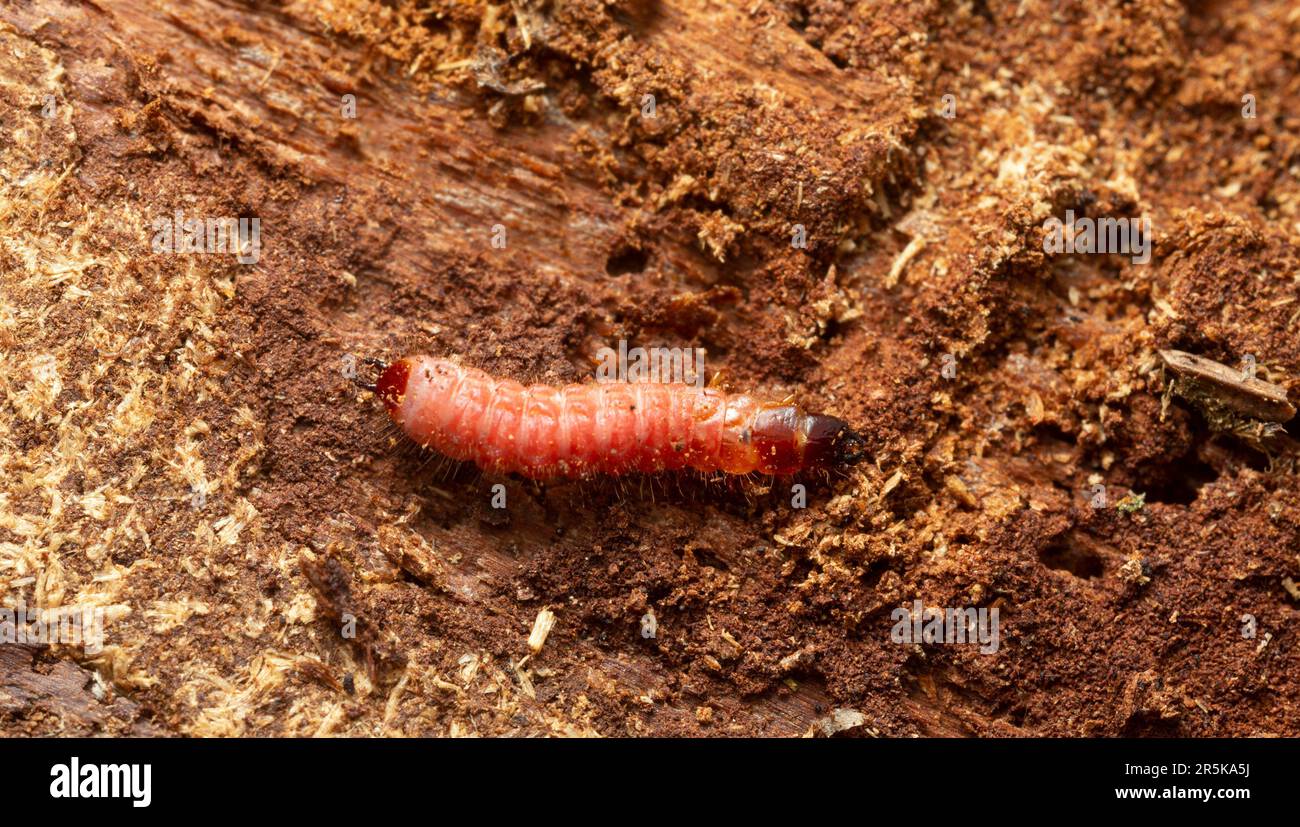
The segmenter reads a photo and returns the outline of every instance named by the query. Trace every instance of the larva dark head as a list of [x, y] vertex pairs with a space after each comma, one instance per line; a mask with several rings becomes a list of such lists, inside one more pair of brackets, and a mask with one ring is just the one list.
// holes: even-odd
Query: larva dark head
[[405, 359], [401, 359], [388, 366], [382, 373], [376, 383], [375, 388], [376, 393], [391, 415], [396, 411], [405, 394], [410, 372], [410, 363]]
[[807, 437], [804, 449], [804, 465], [809, 468], [834, 468], [854, 465], [866, 458], [866, 445], [862, 437], [852, 430], [844, 420], [832, 416], [810, 415], [807, 430]]

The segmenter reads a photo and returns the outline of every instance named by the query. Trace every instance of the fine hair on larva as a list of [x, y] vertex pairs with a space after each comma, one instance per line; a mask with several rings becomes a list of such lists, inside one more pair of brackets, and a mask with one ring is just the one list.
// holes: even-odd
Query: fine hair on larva
[[842, 418], [809, 413], [788, 402], [769, 402], [753, 395], [672, 383], [598, 383], [526, 386], [509, 379], [500, 379], [445, 357], [409, 356], [387, 365], [373, 359], [365, 361], [381, 371], [372, 388], [394, 421], [412, 441], [455, 461], [470, 461], [488, 473], [515, 473], [535, 480], [661, 472], [691, 469], [709, 474], [786, 476], [806, 471], [825, 471], [850, 466], [864, 459], [864, 441]]

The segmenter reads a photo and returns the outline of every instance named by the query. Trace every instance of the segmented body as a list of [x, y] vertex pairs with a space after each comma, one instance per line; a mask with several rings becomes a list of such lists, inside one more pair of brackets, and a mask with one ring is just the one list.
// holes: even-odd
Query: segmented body
[[680, 384], [644, 383], [631, 384], [523, 385], [441, 358], [417, 356], [400, 360], [385, 368], [375, 387], [394, 421], [415, 441], [454, 459], [472, 461], [485, 470], [517, 473], [535, 479], [691, 469], [706, 472], [783, 474], [850, 464], [860, 459], [861, 440], [838, 418], [805, 413], [794, 405], [764, 402], [752, 396]]

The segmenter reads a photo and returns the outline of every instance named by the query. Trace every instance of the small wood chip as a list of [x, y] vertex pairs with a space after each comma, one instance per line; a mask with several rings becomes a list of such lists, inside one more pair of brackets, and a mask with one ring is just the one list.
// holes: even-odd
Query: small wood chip
[[556, 615], [548, 609], [542, 609], [536, 618], [528, 639], [528, 645], [531, 651], [535, 654], [539, 653], [543, 647], [548, 636], [556, 621]]
[[1283, 587], [1293, 599], [1300, 600], [1300, 588], [1291, 577], [1283, 577], [1281, 583]]
[[900, 484], [905, 477], [901, 469], [895, 472], [884, 484], [880, 493], [877, 497], [877, 501], [881, 501]]
[[867, 720], [866, 716], [859, 711], [847, 708], [836, 708], [829, 715], [816, 721], [816, 726], [820, 728], [822, 734], [828, 737], [840, 732], [863, 726]]
[[1042, 422], [1045, 417], [1045, 406], [1040, 396], [1037, 392], [1031, 391], [1024, 402], [1027, 415], [1031, 424], [1036, 425]]
[[1189, 382], [1224, 406], [1240, 414], [1264, 421], [1285, 422], [1295, 416], [1296, 408], [1288, 401], [1286, 390], [1277, 385], [1245, 374], [1241, 371], [1203, 357], [1177, 350], [1161, 350], [1160, 355], [1166, 367], [1183, 380]]
[[658, 625], [657, 618], [652, 607], [642, 617], [640, 621], [640, 630], [642, 638], [649, 639], [656, 638]]
[[960, 502], [964, 505], [970, 508], [976, 508], [979, 504], [976, 498], [969, 489], [961, 478], [955, 475], [950, 475], [945, 480], [945, 488]]
[[1263, 652], [1270, 642], [1272, 638], [1272, 634], [1266, 632], [1262, 637], [1254, 653], [1258, 655]]
[[902, 274], [909, 263], [924, 247], [926, 242], [924, 237], [919, 235], [912, 238], [908, 245], [901, 251], [894, 261], [884, 281], [885, 288], [890, 289], [897, 285]]

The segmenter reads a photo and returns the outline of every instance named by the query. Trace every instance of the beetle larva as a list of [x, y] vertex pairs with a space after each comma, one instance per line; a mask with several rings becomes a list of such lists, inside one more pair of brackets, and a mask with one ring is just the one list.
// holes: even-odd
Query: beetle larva
[[864, 459], [864, 441], [841, 418], [806, 413], [793, 404], [765, 402], [753, 396], [682, 384], [632, 383], [524, 386], [442, 358], [414, 355], [385, 367], [374, 388], [391, 416], [410, 438], [455, 460], [469, 460], [488, 471], [517, 473], [535, 479], [691, 469], [707, 472], [782, 474], [852, 465]]

